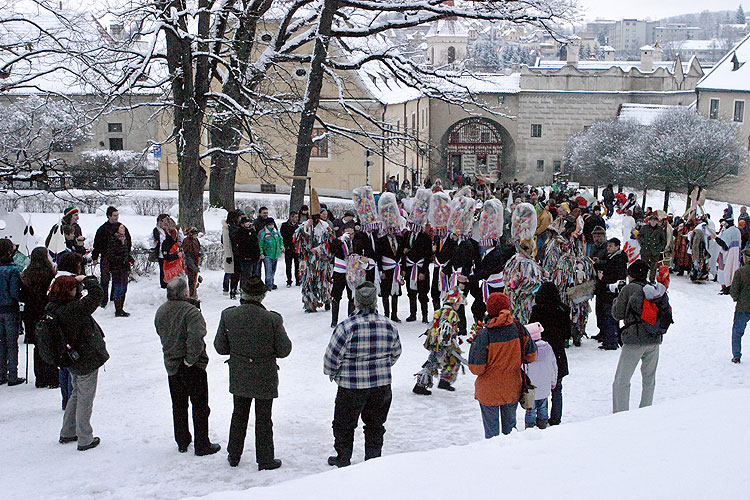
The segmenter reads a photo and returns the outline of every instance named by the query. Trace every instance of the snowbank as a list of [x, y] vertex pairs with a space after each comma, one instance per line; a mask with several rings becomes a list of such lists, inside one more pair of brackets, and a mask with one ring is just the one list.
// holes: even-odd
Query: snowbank
[[[693, 499], [746, 498], [750, 482], [744, 457], [750, 444], [750, 433], [743, 432], [750, 409], [750, 389], [737, 389], [696, 396], [647, 408], [548, 429], [517, 432], [486, 441], [432, 451], [399, 454], [275, 485], [236, 492], [222, 492], [209, 495], [203, 499], [227, 500], [252, 498], [256, 500], [301, 498], [333, 500], [470, 498], [474, 500], [531, 498], [538, 499]], [[719, 425], [711, 425], [718, 409], [723, 409]]]

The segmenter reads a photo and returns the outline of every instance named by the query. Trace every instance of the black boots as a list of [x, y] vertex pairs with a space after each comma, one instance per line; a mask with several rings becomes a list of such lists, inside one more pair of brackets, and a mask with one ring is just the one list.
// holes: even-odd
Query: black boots
[[415, 296], [409, 296], [410, 311], [410, 315], [406, 318], [405, 322], [412, 322], [416, 321], [417, 317], [417, 297]]
[[268, 463], [260, 464], [258, 464], [258, 469], [259, 471], [268, 470], [272, 470], [277, 469], [281, 467], [282, 463], [281, 459], [273, 459], [273, 461]]
[[329, 456], [327, 461], [328, 465], [333, 466], [340, 467], [338, 468], [349, 466], [350, 464], [350, 459], [346, 459], [338, 456], [338, 455], [334, 456]]
[[118, 317], [129, 317], [130, 313], [124, 311], [123, 307], [124, 305], [124, 298], [120, 298], [116, 299], [113, 299], [113, 303], [115, 304], [115, 316]]
[[438, 388], [452, 392], [456, 389], [445, 380], [440, 380], [438, 384]]
[[390, 307], [389, 296], [383, 296], [382, 298], [384, 314], [385, 317], [390, 317]]
[[398, 309], [398, 296], [393, 296], [391, 297], [392, 307], [391, 315], [390, 317], [393, 322], [397, 323], [401, 323], [401, 321], [398, 317], [397, 315]]
[[414, 385], [413, 391], [414, 393], [420, 395], [431, 395], [431, 391], [427, 389], [427, 387], [418, 384], [418, 383]]
[[422, 319], [422, 323], [427, 324], [428, 322], [428, 301], [425, 299], [421, 304]]
[[214, 443], [209, 443], [207, 447], [203, 448], [195, 448], [195, 456], [205, 456], [214, 454], [221, 450], [221, 445]]
[[337, 326], [339, 313], [340, 301], [335, 300], [332, 302], [331, 311], [331, 328], [335, 328]]

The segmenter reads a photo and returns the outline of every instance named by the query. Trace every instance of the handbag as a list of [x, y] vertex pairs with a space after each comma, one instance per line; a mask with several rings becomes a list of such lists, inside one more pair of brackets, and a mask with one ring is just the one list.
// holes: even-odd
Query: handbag
[[[525, 410], [533, 409], [535, 405], [535, 387], [531, 382], [526, 370], [527, 363], [522, 362], [521, 371], [521, 389], [519, 397], [520, 406]], [[523, 358], [523, 340], [522, 342], [523, 332], [521, 324], [516, 322], [519, 333], [519, 342], [521, 349], [521, 355]]]

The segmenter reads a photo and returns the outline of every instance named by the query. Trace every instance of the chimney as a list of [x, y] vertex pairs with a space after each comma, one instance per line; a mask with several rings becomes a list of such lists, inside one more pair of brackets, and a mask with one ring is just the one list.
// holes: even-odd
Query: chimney
[[604, 60], [607, 61], [614, 61], [615, 59], [615, 49], [610, 46], [603, 46], [602, 49], [604, 56]]
[[642, 73], [651, 72], [653, 71], [654, 49], [651, 45], [647, 45], [640, 48], [641, 56], [640, 68], [639, 68]]
[[566, 64], [575, 67], [577, 67], [579, 59], [579, 50], [581, 41], [579, 37], [574, 35], [569, 38], [566, 47]]
[[653, 61], [657, 62], [663, 60], [663, 53], [662, 49], [657, 42], [654, 46], [653, 55]]

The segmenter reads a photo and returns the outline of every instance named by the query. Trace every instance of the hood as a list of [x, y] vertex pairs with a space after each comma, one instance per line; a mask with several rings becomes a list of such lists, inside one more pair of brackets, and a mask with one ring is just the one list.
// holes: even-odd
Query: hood
[[648, 284], [644, 286], [643, 290], [646, 300], [653, 301], [662, 297], [666, 292], [666, 287], [661, 283], [656, 283], [654, 284]]

